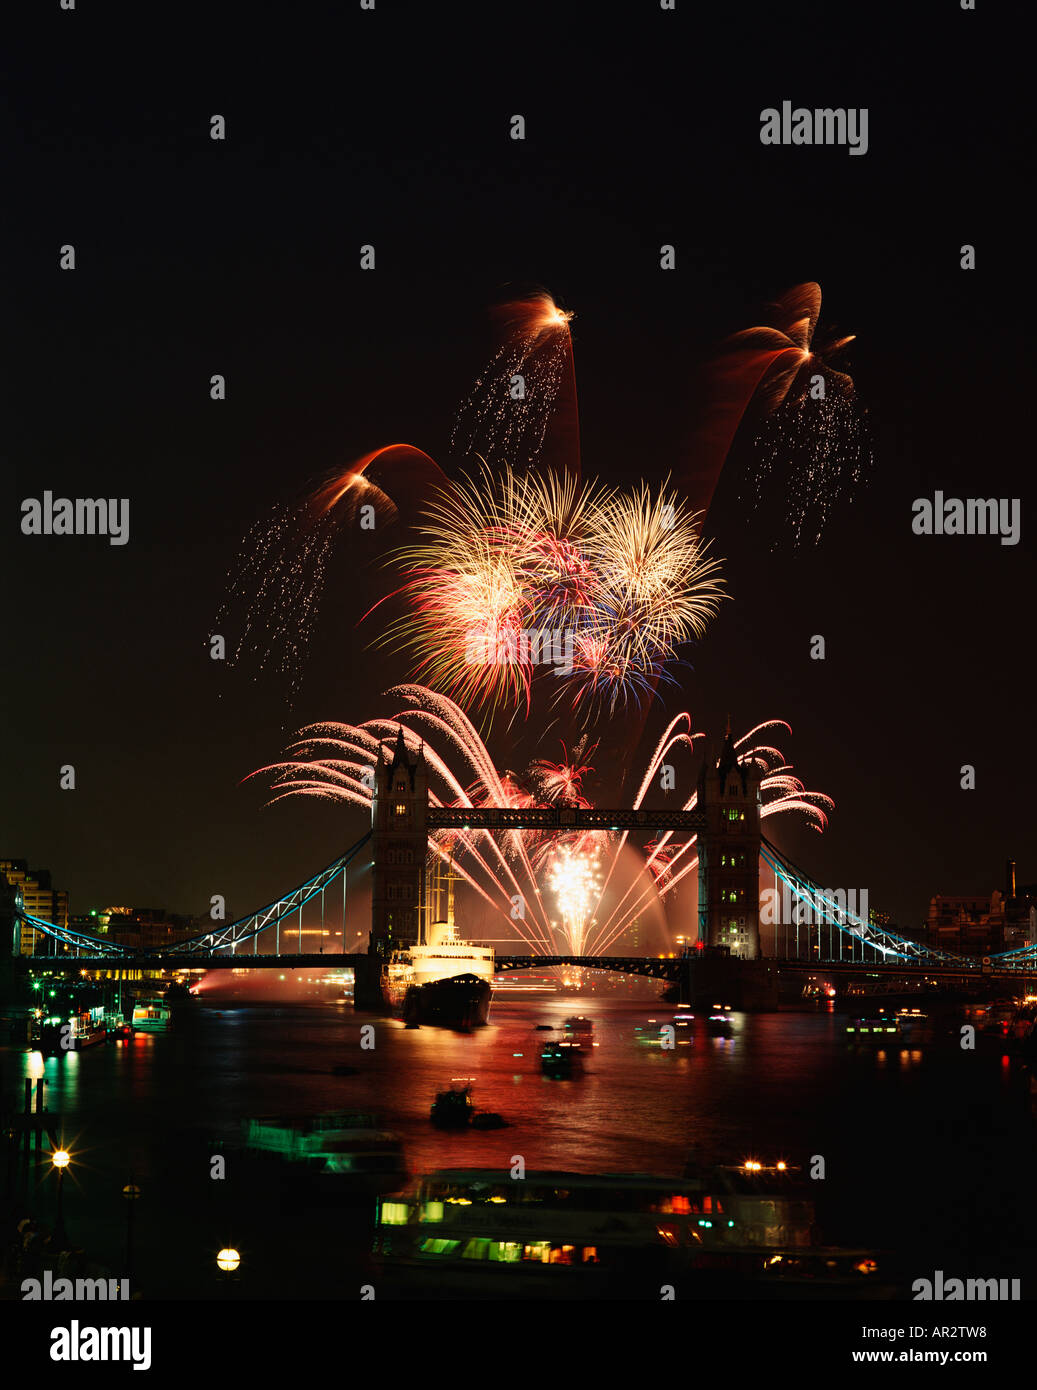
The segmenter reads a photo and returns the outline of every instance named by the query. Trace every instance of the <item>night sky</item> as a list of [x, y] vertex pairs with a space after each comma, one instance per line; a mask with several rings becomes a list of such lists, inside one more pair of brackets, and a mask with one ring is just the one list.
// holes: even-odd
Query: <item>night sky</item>
[[[49, 868], [77, 911], [116, 903], [200, 913], [218, 891], [236, 917], [305, 879], [358, 837], [363, 815], [295, 801], [264, 810], [263, 787], [239, 779], [277, 756], [291, 731], [312, 719], [361, 720], [390, 711], [379, 692], [409, 675], [405, 661], [368, 650], [376, 631], [356, 621], [385, 588], [380, 564], [391, 530], [337, 554], [295, 709], [286, 709], [283, 682], [225, 669], [207, 654], [227, 576], [247, 529], [277, 501], [296, 501], [317, 478], [384, 443], [409, 441], [456, 473], [448, 442], [455, 413], [494, 346], [488, 309], [512, 288], [545, 287], [572, 312], [584, 475], [617, 484], [689, 474], [705, 365], [726, 335], [765, 320], [765, 304], [803, 280], [821, 283], [823, 325], [858, 337], [842, 360], [866, 409], [875, 460], [868, 486], [838, 510], [818, 545], [792, 549], [783, 515], [748, 516], [738, 493], [750, 441], [739, 437], [707, 520], [732, 596], [647, 726], [643, 755], [670, 713], [686, 708], [713, 735], [780, 715], [794, 728], [783, 744], [808, 787], [830, 793], [837, 807], [823, 836], [785, 819], [775, 838], [820, 883], [869, 889], [871, 906], [917, 925], [932, 893], [989, 893], [1013, 856], [1023, 883], [1037, 880], [1032, 811], [1032, 420], [1027, 328], [1007, 269], [1032, 255], [1026, 225], [1006, 213], [1024, 168], [1016, 126], [996, 95], [1015, 81], [994, 8], [859, 6], [835, 31], [831, 4], [733, 7], [720, 18], [685, 0], [670, 14], [650, 0], [602, 6], [378, 3], [372, 14], [357, 6], [84, 6], [65, 14], [54, 4], [9, 51], [4, 77], [19, 135], [8, 155], [4, 516], [4, 773], [0, 795], [0, 852]], [[130, 497], [131, 542], [21, 535], [20, 502], [47, 489], [67, 497]], [[762, 147], [759, 111], [782, 102], [870, 109], [869, 150]], [[912, 502], [939, 490], [949, 496], [1021, 498], [1022, 542], [912, 535]], [[596, 801], [615, 802], [614, 729], [603, 726]], [[538, 732], [489, 740], [500, 765], [515, 764]], [[76, 271], [58, 270], [58, 247], [76, 245]], [[227, 401], [209, 400], [209, 377], [226, 374]], [[958, 268], [962, 244], [977, 245], [977, 271]], [[676, 246], [677, 271], [659, 270], [661, 244]], [[377, 270], [359, 270], [361, 244], [376, 245]], [[526, 116], [526, 141], [507, 138], [513, 112]], [[209, 139], [211, 114], [226, 116], [227, 140]], [[826, 636], [827, 660], [809, 660], [811, 635]], [[76, 791], [58, 789], [63, 763], [76, 766]], [[958, 787], [964, 763], [976, 766], [977, 790]]]

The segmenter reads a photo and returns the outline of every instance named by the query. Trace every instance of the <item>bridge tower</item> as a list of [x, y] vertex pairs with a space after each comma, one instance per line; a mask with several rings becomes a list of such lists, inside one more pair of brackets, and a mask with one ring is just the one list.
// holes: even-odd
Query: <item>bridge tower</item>
[[425, 914], [427, 841], [428, 773], [422, 748], [413, 756], [407, 751], [401, 729], [390, 758], [386, 749], [381, 750], [376, 770], [372, 809], [373, 878], [372, 883], [372, 919], [369, 952], [387, 961], [392, 950], [419, 943]]
[[699, 779], [698, 806], [706, 814], [707, 828], [698, 835], [699, 861], [699, 939], [708, 947], [726, 947], [731, 956], [753, 960], [760, 956], [759, 908], [759, 858], [761, 846], [761, 772], [755, 764], [738, 761], [728, 724], [727, 734], [718, 760], [709, 751]]

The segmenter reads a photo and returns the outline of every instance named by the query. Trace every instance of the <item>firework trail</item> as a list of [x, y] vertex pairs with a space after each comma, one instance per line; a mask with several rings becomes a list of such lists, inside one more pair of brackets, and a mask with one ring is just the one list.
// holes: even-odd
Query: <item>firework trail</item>
[[553, 415], [562, 466], [578, 478], [580, 471], [580, 448], [572, 344], [569, 324], [574, 316], [558, 308], [550, 295], [543, 291], [501, 305], [495, 312], [504, 339], [459, 410], [450, 440], [452, 450], [463, 459], [476, 453], [490, 462], [507, 462], [514, 467], [525, 467], [540, 459]]
[[[508, 466], [497, 475], [483, 462], [481, 476], [440, 491], [428, 502], [417, 542], [398, 551], [408, 612], [388, 625], [378, 644], [412, 653], [416, 677], [469, 707], [530, 709], [534, 678], [539, 674], [554, 685], [555, 704], [563, 703], [585, 720], [652, 695], [681, 645], [703, 635], [723, 596], [718, 561], [711, 558], [698, 530], [700, 518], [660, 488], [624, 493], [556, 474], [517, 474]], [[545, 657], [544, 634], [550, 636], [551, 650]]]
[[237, 634], [228, 647], [227, 666], [232, 668], [253, 660], [258, 672], [272, 670], [287, 680], [288, 701], [290, 705], [297, 694], [336, 536], [336, 526], [330, 517], [315, 519], [307, 506], [277, 506], [251, 528], [228, 575], [226, 594], [218, 612], [216, 626], [222, 631], [228, 628]]
[[[602, 908], [628, 839], [628, 831], [467, 830], [433, 831], [429, 836], [429, 856], [452, 863], [455, 872], [515, 930], [534, 954], [604, 954], [644, 909], [663, 900], [698, 863], [695, 836], [678, 843], [669, 831], [644, 848], [630, 884], [613, 888], [605, 916]], [[401, 732], [409, 752], [423, 750], [430, 776], [430, 805], [456, 807], [590, 806], [582, 784], [592, 769], [578, 761], [588, 754], [584, 740], [559, 765], [539, 758], [521, 775], [500, 771], [470, 720], [454, 702], [420, 685], [407, 684], [386, 692], [406, 704], [394, 717], [374, 719], [359, 725], [324, 723], [302, 729], [282, 760], [249, 774], [270, 779], [270, 805], [291, 796], [315, 797], [371, 809], [373, 771], [386, 746]], [[787, 725], [777, 720], [758, 725], [734, 744], [740, 760], [757, 762], [762, 769], [763, 817], [795, 811], [816, 828], [823, 829], [832, 800], [821, 793], [807, 791], [777, 748], [758, 738]], [[683, 751], [690, 754], [703, 734], [691, 734], [691, 716], [684, 712], [671, 721], [652, 754], [632, 805], [639, 810], [664, 761]], [[540, 881], [556, 898], [560, 921], [553, 923]], [[525, 915], [516, 921], [511, 912], [517, 895]], [[695, 809], [697, 792], [681, 808]]]
[[[588, 954], [603, 954], [654, 899], [664, 899], [682, 879], [698, 868], [697, 834], [679, 843], [669, 830], [645, 847], [644, 872], [650, 881], [635, 880], [605, 918], [587, 949]], [[764, 774], [761, 780], [761, 819], [789, 812], [801, 813], [810, 827], [821, 832], [834, 803], [826, 794], [807, 790], [776, 746], [752, 741], [774, 728], [792, 732], [786, 721], [770, 720], [757, 725], [733, 744], [740, 762], [757, 763]], [[705, 735], [691, 732], [691, 717], [686, 711], [673, 719], [656, 746], [632, 804], [637, 810], [664, 762], [679, 748], [690, 748]], [[698, 790], [682, 804], [681, 810], [694, 810], [698, 803]], [[612, 859], [613, 868], [627, 837], [624, 831]], [[595, 917], [601, 912], [600, 901], [595, 910]]]
[[[761, 512], [768, 517], [768, 528], [773, 534], [771, 549], [776, 550], [788, 536], [794, 549], [807, 540], [816, 545], [841, 496], [851, 497], [870, 468], [871, 452], [865, 424], [851, 388], [838, 393], [828, 392], [820, 399], [805, 395], [781, 406], [764, 421], [754, 441], [755, 465], [745, 478], [739, 500], [750, 513]], [[784, 512], [788, 529], [775, 528], [772, 520]]]
[[297, 696], [306, 657], [327, 582], [329, 563], [345, 531], [391, 525], [398, 519], [398, 509], [388, 494], [369, 474], [378, 472], [399, 496], [434, 482], [445, 482], [445, 476], [425, 453], [407, 444], [392, 444], [369, 453], [326, 480], [297, 505], [277, 504], [249, 530], [228, 575], [225, 596], [217, 616], [217, 627], [237, 634], [229, 644], [227, 667], [254, 665], [255, 672], [272, 671], [285, 680], [289, 707]]
[[[822, 290], [810, 281], [785, 293], [770, 307], [773, 326], [757, 326], [734, 334], [710, 373], [710, 406], [696, 453], [700, 460], [692, 489], [700, 505], [707, 509], [739, 426], [752, 404], [766, 419], [759, 441], [764, 458], [762, 477], [773, 475], [789, 447], [798, 447], [809, 459], [798, 466], [789, 513], [798, 537], [804, 527], [810, 500], [803, 501], [808, 486], [815, 486], [825, 495], [818, 507], [826, 519], [840, 490], [859, 479], [869, 455], [852, 378], [831, 366], [831, 360], [854, 339], [854, 335], [840, 336], [818, 332]], [[784, 493], [775, 488], [780, 513]]]

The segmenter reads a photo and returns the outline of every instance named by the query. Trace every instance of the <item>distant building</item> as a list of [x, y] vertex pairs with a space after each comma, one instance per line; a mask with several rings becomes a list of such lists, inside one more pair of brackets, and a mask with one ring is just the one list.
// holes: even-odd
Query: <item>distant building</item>
[[[27, 859], [0, 859], [0, 873], [10, 887], [20, 893], [23, 909], [26, 913], [63, 928], [69, 926], [69, 896], [67, 891], [53, 888], [50, 870], [30, 869]], [[35, 953], [37, 939], [42, 933], [22, 922], [19, 942], [20, 954], [26, 955]]]
[[121, 944], [137, 950], [155, 950], [174, 945], [206, 929], [196, 918], [188, 915], [169, 913], [163, 908], [108, 907], [94, 920], [101, 925], [94, 928], [100, 932], [106, 941]]
[[930, 901], [925, 935], [930, 945], [958, 954], [977, 956], [995, 954], [1033, 944], [1037, 935], [1037, 885], [1017, 887], [1015, 861], [1009, 860], [1006, 864], [1004, 889], [995, 889], [988, 895], [935, 895]]
[[885, 929], [897, 935], [919, 943], [924, 944], [926, 937], [926, 926], [901, 926], [890, 913], [869, 908], [868, 919], [870, 925], [877, 930]]

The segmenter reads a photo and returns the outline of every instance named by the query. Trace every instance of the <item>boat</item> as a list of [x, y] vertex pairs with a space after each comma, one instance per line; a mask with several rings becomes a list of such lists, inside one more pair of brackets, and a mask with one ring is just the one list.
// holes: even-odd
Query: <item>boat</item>
[[104, 1015], [108, 1041], [128, 1040], [132, 1037], [133, 1031], [132, 1024], [118, 1011], [107, 1011]]
[[901, 1029], [900, 1024], [896, 1016], [881, 1013], [877, 1015], [851, 1018], [846, 1025], [846, 1034], [853, 1040], [889, 1040], [890, 1036], [899, 1036]]
[[276, 1168], [282, 1177], [307, 1183], [324, 1193], [367, 1197], [396, 1190], [407, 1178], [400, 1136], [381, 1128], [375, 1116], [365, 1112], [333, 1111], [320, 1114], [253, 1118], [243, 1122], [242, 1146], [250, 1158]]
[[59, 1055], [64, 1052], [81, 1050], [105, 1042], [108, 1036], [103, 1007], [98, 1006], [74, 1013], [67, 1018], [54, 1016], [43, 1019], [40, 1030], [40, 1050], [46, 1055]]
[[687, 1012], [682, 1012], [674, 1015], [670, 1025], [673, 1029], [673, 1040], [678, 1045], [692, 1045], [694, 1040], [694, 1014]]
[[170, 1027], [171, 1009], [161, 998], [150, 998], [140, 999], [134, 1005], [131, 1020], [132, 1029], [136, 1032], [164, 1032]]
[[564, 1026], [566, 1031], [574, 1033], [589, 1034], [593, 1033], [594, 1026], [592, 1021], [584, 1016], [572, 1016], [565, 1019]]
[[471, 1122], [475, 1110], [471, 1097], [471, 1084], [463, 1081], [451, 1085], [448, 1089], [437, 1093], [430, 1110], [430, 1118], [433, 1124], [441, 1128], [466, 1128]]
[[1012, 1030], [1013, 1021], [1017, 1012], [1017, 1006], [1014, 1000], [996, 1000], [989, 1005], [982, 1015], [978, 1025], [978, 1032], [985, 1034], [991, 1034], [999, 1038], [1009, 1036]]
[[544, 1075], [556, 1079], [568, 1079], [581, 1074], [583, 1070], [584, 1054], [582, 1044], [576, 1039], [569, 1036], [564, 1036], [560, 1039], [546, 1041], [540, 1055], [541, 1070]]
[[382, 993], [391, 1011], [410, 1027], [426, 1024], [464, 1030], [487, 1024], [494, 979], [494, 948], [462, 940], [456, 933], [454, 918], [454, 876], [451, 865], [444, 878], [441, 866], [433, 889], [435, 904], [439, 903], [445, 883], [446, 893], [446, 916], [427, 927], [424, 941], [394, 952], [383, 972]]
[[740, 1173], [719, 1169], [678, 1178], [647, 1174], [589, 1174], [560, 1171], [529, 1171], [520, 1183], [505, 1169], [447, 1169], [424, 1175], [410, 1192], [378, 1203], [373, 1253], [381, 1276], [405, 1296], [491, 1298], [535, 1297], [584, 1298], [623, 1296], [658, 1298], [659, 1281], [674, 1283], [679, 1297], [786, 1296], [808, 1289], [815, 1297], [892, 1297], [893, 1287], [879, 1283], [874, 1252], [817, 1245], [811, 1204], [789, 1190], [782, 1169], [760, 1166]]
[[708, 1016], [707, 1023], [707, 1032], [713, 1036], [729, 1037], [733, 1035], [733, 1029], [731, 1019], [731, 1004], [714, 1004]]

